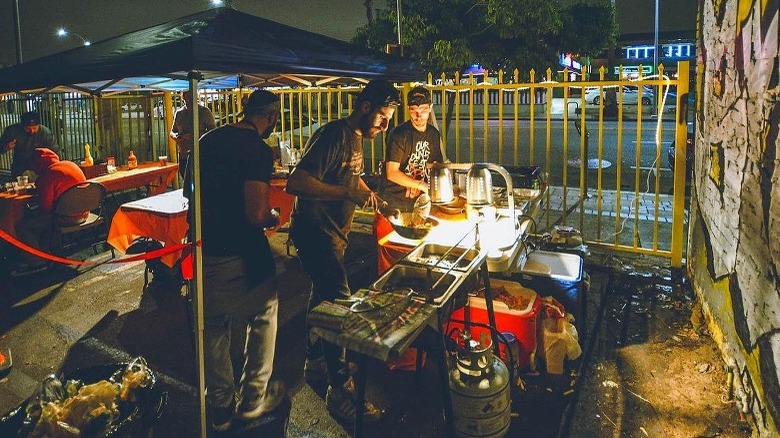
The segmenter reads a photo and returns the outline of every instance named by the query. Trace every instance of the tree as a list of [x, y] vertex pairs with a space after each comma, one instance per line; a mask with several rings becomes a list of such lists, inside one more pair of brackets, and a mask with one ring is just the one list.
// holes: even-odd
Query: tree
[[[614, 43], [616, 30], [613, 7], [608, 4], [596, 6], [577, 4], [563, 9], [556, 0], [429, 0], [422, 2], [403, 3], [402, 20], [402, 39], [404, 54], [421, 62], [422, 66], [435, 74], [460, 70], [469, 65], [477, 63], [488, 69], [519, 70], [526, 73], [532, 68], [541, 71], [556, 64], [558, 53], [566, 51], [582, 55], [597, 55]], [[358, 29], [352, 42], [381, 50], [389, 43], [397, 42], [397, 24], [396, 0], [387, 0], [385, 9], [375, 9], [374, 21]], [[586, 18], [571, 15], [592, 14]]]

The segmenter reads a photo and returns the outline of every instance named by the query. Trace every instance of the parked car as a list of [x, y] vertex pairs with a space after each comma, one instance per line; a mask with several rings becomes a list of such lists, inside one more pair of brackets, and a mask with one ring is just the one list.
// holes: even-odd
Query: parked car
[[[605, 96], [607, 91], [607, 87], [585, 87], [585, 98], [586, 102], [598, 105]], [[622, 86], [623, 96], [623, 103], [631, 105], [638, 103], [639, 99], [638, 87], [632, 86]], [[641, 101], [643, 105], [651, 105], [654, 94], [652, 88], [644, 86]], [[620, 101], [619, 91], [616, 90], [616, 99]]]
[[[695, 125], [692, 121], [687, 124], [686, 155], [686, 179], [690, 179], [693, 169], [695, 146]], [[674, 171], [675, 151], [675, 140], [672, 140], [668, 149], [667, 156], [668, 163], [670, 170]]]

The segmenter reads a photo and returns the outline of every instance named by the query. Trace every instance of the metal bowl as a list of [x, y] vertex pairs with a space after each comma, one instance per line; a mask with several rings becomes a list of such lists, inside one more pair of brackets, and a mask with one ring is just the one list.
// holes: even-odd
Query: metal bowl
[[458, 196], [452, 202], [445, 204], [440, 204], [436, 206], [439, 210], [446, 214], [453, 215], [460, 214], [464, 212], [466, 203], [465, 199]]
[[413, 214], [414, 213], [406, 212], [394, 216], [392, 215], [388, 217], [388, 219], [397, 233], [404, 238], [418, 240], [425, 238], [435, 226], [436, 226], [440, 223], [435, 219], [430, 217], [426, 218], [423, 226], [413, 226], [411, 225]]

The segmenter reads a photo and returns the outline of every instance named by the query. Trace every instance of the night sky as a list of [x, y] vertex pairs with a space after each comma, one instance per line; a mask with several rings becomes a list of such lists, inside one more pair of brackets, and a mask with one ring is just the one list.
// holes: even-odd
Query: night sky
[[[22, 51], [24, 62], [29, 60], [81, 45], [81, 40], [74, 36], [59, 38], [55, 35], [58, 28], [63, 27], [93, 42], [165, 22], [177, 18], [211, 8], [210, 0], [18, 0], [20, 10]], [[364, 0], [233, 0], [233, 5], [237, 10], [343, 40], [350, 40], [356, 28], [366, 23]], [[12, 7], [14, 0], [0, 0], [0, 65], [8, 66], [16, 63]], [[384, 6], [384, 1], [375, 1], [375, 6]]]
[[[158, 24], [213, 7], [208, 0], [18, 0], [21, 19], [22, 54], [25, 61], [81, 45], [81, 40], [74, 36], [59, 38], [54, 34], [62, 26], [93, 42]], [[366, 23], [364, 0], [232, 0], [234, 7], [240, 11], [343, 40], [350, 40], [356, 28]], [[653, 31], [654, 0], [616, 0], [618, 24], [622, 33], [644, 33]], [[697, 0], [659, 0], [660, 9], [659, 26], [661, 32], [668, 31], [695, 29]], [[16, 63], [12, 7], [14, 0], [0, 0], [0, 65], [8, 66]], [[374, 7], [385, 7], [385, 0], [374, 0]]]

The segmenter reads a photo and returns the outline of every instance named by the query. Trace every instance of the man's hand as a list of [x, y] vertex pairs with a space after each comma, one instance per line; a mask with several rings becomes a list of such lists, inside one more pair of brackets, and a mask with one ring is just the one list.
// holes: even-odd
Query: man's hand
[[270, 210], [270, 211], [272, 218], [271, 223], [267, 224], [264, 228], [266, 230], [273, 229], [277, 228], [280, 224], [280, 209], [279, 207], [275, 207]]
[[5, 144], [4, 148], [7, 150], [13, 150], [15, 147], [17, 142], [16, 138], [12, 139], [7, 143]]
[[367, 206], [376, 207], [377, 203], [377, 197], [375, 193], [369, 190], [361, 188], [351, 188], [347, 190], [347, 198], [352, 202], [365, 208]]

